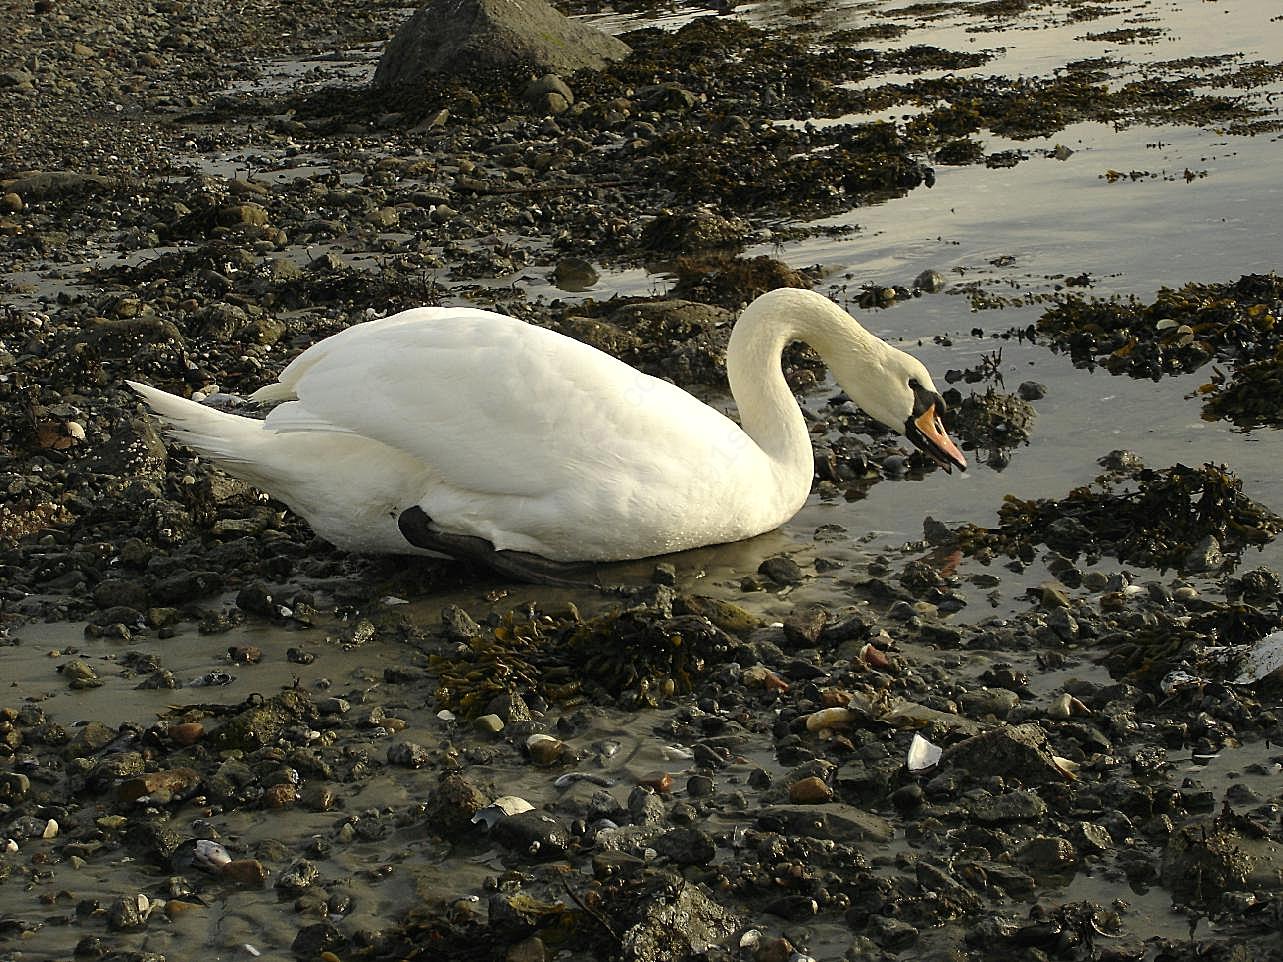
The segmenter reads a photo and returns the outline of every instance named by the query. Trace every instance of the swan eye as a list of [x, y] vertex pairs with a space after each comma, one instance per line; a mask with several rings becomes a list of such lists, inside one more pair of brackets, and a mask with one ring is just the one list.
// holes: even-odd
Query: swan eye
[[945, 414], [946, 406], [940, 395], [933, 390], [926, 388], [915, 378], [909, 378], [908, 387], [914, 396], [913, 415], [918, 417], [934, 405], [936, 414], [941, 415]]

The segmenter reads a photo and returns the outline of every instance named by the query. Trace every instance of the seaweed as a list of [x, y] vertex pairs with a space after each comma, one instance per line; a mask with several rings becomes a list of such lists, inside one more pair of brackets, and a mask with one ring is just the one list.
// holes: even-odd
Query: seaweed
[[583, 620], [575, 609], [553, 615], [534, 610], [507, 612], [491, 630], [473, 638], [455, 652], [430, 657], [430, 667], [441, 678], [436, 694], [441, 704], [469, 718], [481, 714], [492, 699], [513, 690], [567, 706], [585, 701], [634, 708], [657, 705], [664, 698], [693, 691], [704, 677], [727, 660], [740, 643], [729, 631], [744, 631], [757, 622], [735, 607], [698, 597], [660, 595], [658, 602], [617, 609]]
[[954, 532], [959, 546], [968, 553], [1004, 553], [1012, 557], [1031, 558], [1035, 545], [1043, 544], [1071, 558], [1109, 554], [1125, 562], [1161, 569], [1195, 570], [1200, 547], [1213, 538], [1230, 563], [1248, 546], [1269, 543], [1283, 528], [1283, 518], [1243, 494], [1241, 481], [1225, 467], [1208, 463], [1197, 469], [1180, 464], [1161, 470], [1142, 468], [1126, 475], [1105, 474], [1091, 484], [1074, 489], [1062, 500], [1037, 499], [1025, 500], [1008, 494], [999, 512], [999, 526], [991, 530], [968, 524]]

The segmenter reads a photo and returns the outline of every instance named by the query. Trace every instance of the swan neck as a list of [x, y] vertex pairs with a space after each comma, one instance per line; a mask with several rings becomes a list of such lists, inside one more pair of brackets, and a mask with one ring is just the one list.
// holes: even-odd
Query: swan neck
[[728, 379], [738, 407], [742, 428], [774, 461], [807, 478], [808, 487], [815, 467], [809, 434], [799, 406], [783, 375], [782, 352], [795, 339], [811, 345], [830, 368], [852, 356], [873, 352], [872, 338], [849, 314], [823, 296], [809, 291], [781, 289], [760, 297], [743, 312], [731, 335], [727, 356]]

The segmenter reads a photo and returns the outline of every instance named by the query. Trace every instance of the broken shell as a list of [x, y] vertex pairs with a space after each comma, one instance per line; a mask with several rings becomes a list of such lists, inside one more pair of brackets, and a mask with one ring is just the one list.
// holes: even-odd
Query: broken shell
[[925, 771], [937, 765], [943, 753], [943, 749], [922, 736], [915, 733], [911, 742], [907, 757], [907, 767], [909, 772], [914, 773]]
[[483, 824], [488, 831], [501, 819], [533, 810], [534, 806], [526, 800], [518, 796], [506, 795], [497, 798], [488, 806], [477, 811], [472, 818], [472, 824]]
[[1077, 773], [1081, 767], [1078, 763], [1064, 757], [1052, 755], [1052, 760], [1057, 769], [1069, 780], [1077, 780]]
[[1076, 715], [1091, 715], [1091, 710], [1080, 700], [1066, 692], [1058, 695], [1048, 710], [1048, 715], [1053, 718], [1066, 719]]
[[887, 654], [871, 644], [866, 644], [860, 649], [859, 656], [860, 660], [870, 667], [880, 671], [890, 672], [894, 670], [894, 664]]
[[834, 707], [819, 710], [806, 717], [806, 726], [808, 730], [814, 732], [829, 728], [846, 726], [858, 716], [846, 707]]
[[217, 874], [228, 864], [232, 861], [231, 855], [222, 844], [212, 840], [196, 839], [192, 847], [191, 862], [195, 867], [207, 872]]
[[741, 682], [747, 687], [762, 687], [769, 691], [789, 691], [789, 684], [776, 673], [762, 665], [754, 665], [744, 670], [741, 676]]

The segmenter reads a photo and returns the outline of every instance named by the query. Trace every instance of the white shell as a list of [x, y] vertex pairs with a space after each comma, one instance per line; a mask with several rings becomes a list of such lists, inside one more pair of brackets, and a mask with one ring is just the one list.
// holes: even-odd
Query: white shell
[[518, 796], [506, 795], [495, 799], [490, 805], [478, 811], [471, 820], [475, 824], [484, 824], [487, 830], [503, 818], [534, 810], [534, 806], [526, 800]]
[[915, 733], [907, 755], [907, 767], [909, 771], [914, 773], [928, 770], [938, 764], [943, 752], [941, 747], [931, 742], [919, 734]]
[[1253, 648], [1247, 658], [1239, 675], [1233, 680], [1233, 684], [1240, 685], [1252, 684], [1278, 672], [1283, 668], [1283, 631], [1277, 631], [1262, 639]]
[[806, 717], [806, 726], [808, 730], [814, 732], [829, 728], [845, 726], [857, 717], [856, 713], [844, 707], [832, 707], [819, 710]]
[[196, 840], [193, 850], [193, 864], [205, 871], [216, 873], [232, 860], [230, 854], [223, 845], [215, 841], [202, 839]]

